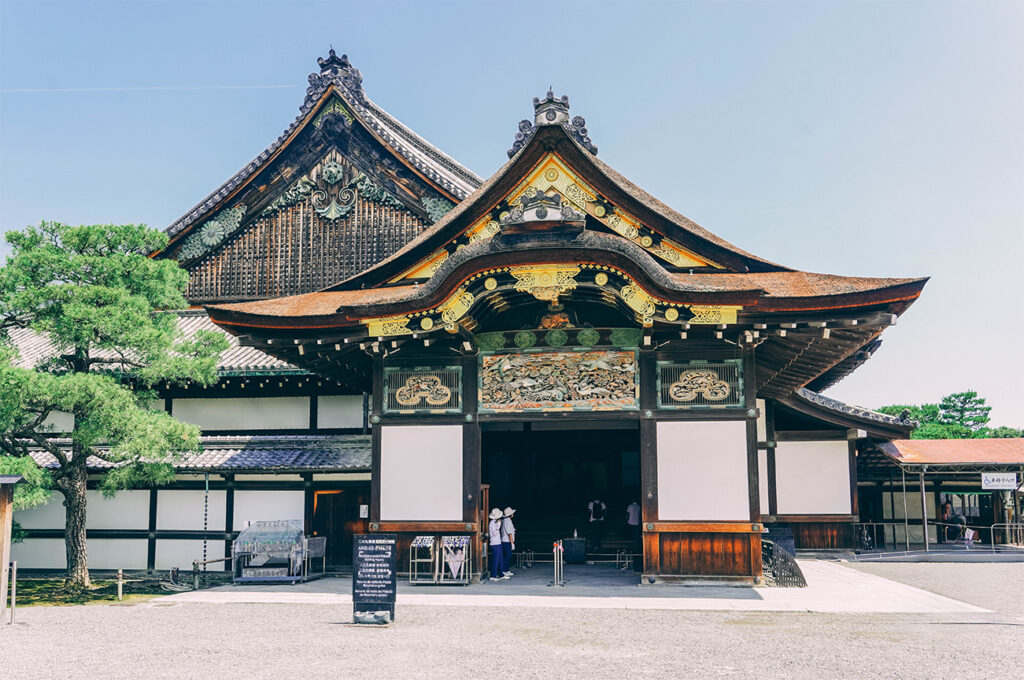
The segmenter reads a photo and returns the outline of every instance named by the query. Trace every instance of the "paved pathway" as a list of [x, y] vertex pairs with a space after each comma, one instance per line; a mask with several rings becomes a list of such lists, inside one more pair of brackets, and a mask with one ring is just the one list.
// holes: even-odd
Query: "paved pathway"
[[[634, 576], [598, 566], [589, 568], [590, 575], [567, 573], [570, 585], [557, 589], [546, 586], [547, 570], [540, 566], [517, 575], [507, 582], [474, 584], [467, 587], [414, 586], [400, 584], [397, 602], [402, 605], [575, 608], [580, 609], [640, 609], [815, 612], [824, 613], [877, 613], [984, 614], [988, 610], [880, 577], [847, 568], [836, 562], [801, 559], [800, 564], [808, 584], [807, 588], [741, 588], [729, 587], [637, 586]], [[181, 602], [232, 603], [349, 604], [351, 584], [349, 578], [329, 578], [291, 586], [226, 586], [153, 599], [150, 606], [164, 606]]]

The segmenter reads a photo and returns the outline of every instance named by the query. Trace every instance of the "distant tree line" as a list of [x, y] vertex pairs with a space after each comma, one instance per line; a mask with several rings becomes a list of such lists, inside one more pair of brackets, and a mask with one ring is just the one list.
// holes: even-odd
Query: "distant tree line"
[[944, 396], [939, 404], [932, 403], [917, 405], [891, 405], [880, 407], [877, 411], [890, 415], [899, 416], [918, 422], [918, 426], [911, 435], [911, 439], [960, 439], [983, 438], [1015, 438], [1024, 437], [1024, 429], [1005, 426], [989, 427], [991, 407], [986, 404], [986, 400], [974, 391], [965, 391]]

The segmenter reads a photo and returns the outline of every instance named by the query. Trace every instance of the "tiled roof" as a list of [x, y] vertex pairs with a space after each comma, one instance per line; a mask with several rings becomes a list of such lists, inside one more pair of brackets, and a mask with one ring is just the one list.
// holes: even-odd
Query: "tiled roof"
[[[205, 436], [201, 438], [203, 450], [196, 454], [191, 454], [176, 463], [175, 468], [180, 471], [284, 470], [293, 471], [369, 471], [371, 458], [371, 437], [367, 435], [296, 435], [292, 436], [254, 435], [250, 436]], [[42, 467], [56, 467], [56, 461], [51, 454], [37, 450], [32, 452], [33, 460]], [[111, 469], [115, 464], [91, 456], [87, 466], [93, 470]], [[69, 440], [53, 440], [59, 445], [68, 444]]]
[[[224, 374], [273, 372], [277, 373], [288, 372], [305, 373], [305, 371], [251, 347], [241, 346], [237, 338], [226, 333], [212, 322], [204, 310], [184, 310], [175, 312], [178, 318], [178, 325], [186, 339], [192, 337], [199, 329], [225, 334], [230, 347], [222, 353], [218, 361], [218, 372]], [[15, 363], [20, 366], [30, 368], [47, 359], [55, 356], [56, 351], [47, 336], [27, 329], [12, 329], [9, 334], [19, 353]], [[109, 353], [96, 353], [100, 356], [114, 357]], [[116, 367], [111, 363], [110, 368]]]
[[926, 439], [918, 440], [904, 439], [891, 441], [880, 445], [881, 450], [897, 463], [916, 465], [1010, 465], [1019, 464], [1024, 466], [1024, 438], [984, 438], [982, 439]]
[[882, 424], [901, 427], [906, 427], [913, 424], [898, 417], [877, 412], [864, 407], [849, 404], [833, 398], [826, 396], [805, 388], [800, 388], [794, 393], [794, 397], [811, 403], [836, 413]]

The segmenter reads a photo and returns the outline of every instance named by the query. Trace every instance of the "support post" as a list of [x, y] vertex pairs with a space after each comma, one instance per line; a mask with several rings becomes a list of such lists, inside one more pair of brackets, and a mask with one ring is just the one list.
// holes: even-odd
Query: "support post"
[[903, 492], [904, 519], [905, 523], [905, 542], [906, 550], [908, 553], [910, 549], [909, 534], [909, 522], [907, 502], [906, 487], [905, 469], [901, 467], [901, 472]]
[[923, 535], [923, 539], [926, 553], [930, 550], [929, 546], [928, 533], [927, 502], [926, 501], [924, 472], [927, 468], [922, 466], [922, 470], [919, 474], [919, 481], [921, 504]]
[[13, 511], [13, 497], [14, 483], [1, 483], [0, 488], [0, 599], [0, 615], [6, 611], [7, 601], [7, 594], [12, 533]]

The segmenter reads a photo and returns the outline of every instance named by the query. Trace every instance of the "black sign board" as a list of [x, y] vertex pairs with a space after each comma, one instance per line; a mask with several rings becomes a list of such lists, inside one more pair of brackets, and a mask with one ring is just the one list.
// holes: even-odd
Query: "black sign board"
[[[353, 536], [353, 567], [352, 592], [354, 619], [355, 623], [388, 623], [394, 620], [396, 591], [397, 587], [397, 555], [396, 534], [362, 534]], [[388, 620], [383, 620], [382, 612], [388, 612]]]

